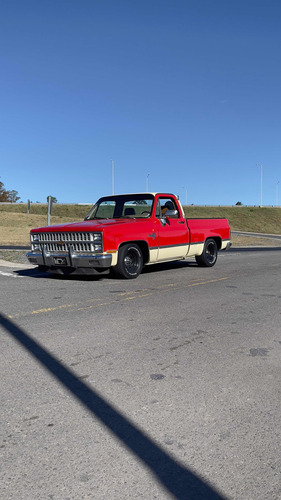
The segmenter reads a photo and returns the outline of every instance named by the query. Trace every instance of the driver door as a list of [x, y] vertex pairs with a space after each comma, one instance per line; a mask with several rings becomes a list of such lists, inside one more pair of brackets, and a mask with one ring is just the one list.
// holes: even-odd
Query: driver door
[[[189, 233], [186, 221], [183, 217], [174, 199], [166, 196], [160, 196], [157, 201], [155, 216], [155, 221], [158, 237], [158, 251], [157, 260], [158, 262], [184, 258], [188, 252], [189, 242]], [[173, 211], [177, 212], [172, 215]]]

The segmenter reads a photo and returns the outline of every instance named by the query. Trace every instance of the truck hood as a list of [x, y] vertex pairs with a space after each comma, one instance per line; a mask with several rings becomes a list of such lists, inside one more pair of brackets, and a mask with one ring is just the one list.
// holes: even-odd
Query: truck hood
[[90, 220], [79, 222], [75, 222], [71, 223], [54, 225], [36, 228], [31, 230], [32, 233], [41, 232], [78, 232], [101, 231], [110, 226], [116, 225], [133, 224], [137, 222], [138, 220], [142, 222], [149, 219], [141, 218], [143, 219], [104, 219]]

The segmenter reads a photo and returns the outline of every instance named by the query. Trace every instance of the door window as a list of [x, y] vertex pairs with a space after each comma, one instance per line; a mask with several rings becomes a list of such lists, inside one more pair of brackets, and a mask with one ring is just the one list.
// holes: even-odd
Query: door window
[[161, 217], [161, 216], [165, 216], [166, 212], [169, 211], [177, 211], [177, 213], [173, 215], [169, 215], [169, 218], [179, 218], [180, 216], [178, 209], [173, 199], [173, 198], [164, 197], [158, 199], [156, 211], [156, 217], [162, 218]]

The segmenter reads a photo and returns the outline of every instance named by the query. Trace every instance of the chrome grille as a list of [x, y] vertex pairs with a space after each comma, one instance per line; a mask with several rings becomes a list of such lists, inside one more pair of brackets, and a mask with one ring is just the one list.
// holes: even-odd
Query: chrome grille
[[44, 245], [44, 248], [47, 252], [53, 253], [62, 252], [68, 252], [70, 246], [73, 251], [79, 253], [93, 253], [97, 251], [101, 251], [101, 248], [97, 249], [96, 246], [102, 246], [102, 238], [101, 233], [83, 232], [48, 232], [44, 233], [31, 233], [31, 245], [40, 245], [42, 251]]

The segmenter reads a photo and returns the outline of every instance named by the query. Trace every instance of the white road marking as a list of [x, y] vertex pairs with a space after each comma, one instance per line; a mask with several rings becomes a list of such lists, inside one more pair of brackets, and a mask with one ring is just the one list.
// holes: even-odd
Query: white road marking
[[11, 273], [5, 272], [0, 271], [0, 275], [7, 276], [15, 278], [21, 278], [24, 276], [18, 276]]

